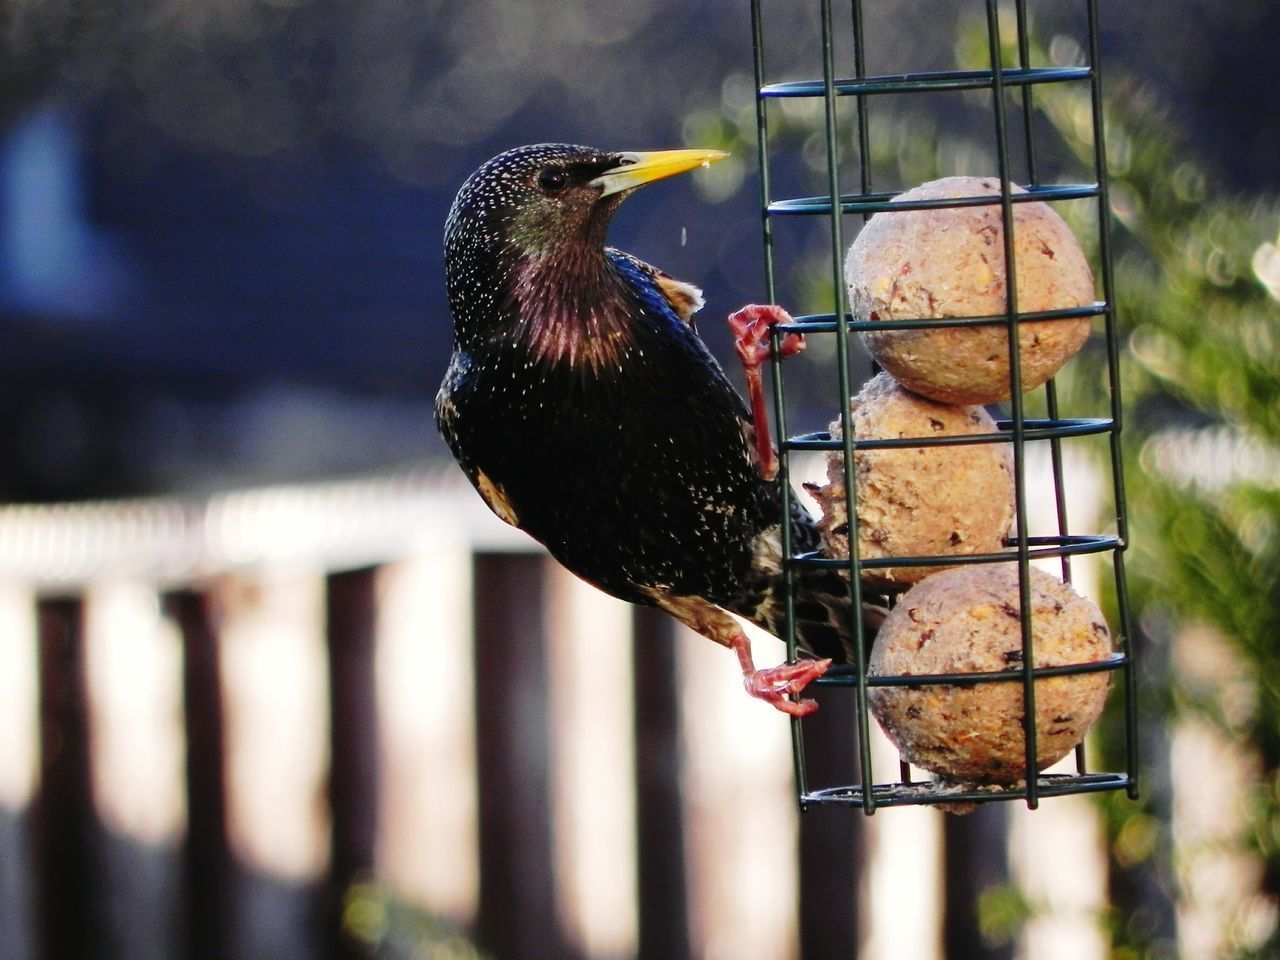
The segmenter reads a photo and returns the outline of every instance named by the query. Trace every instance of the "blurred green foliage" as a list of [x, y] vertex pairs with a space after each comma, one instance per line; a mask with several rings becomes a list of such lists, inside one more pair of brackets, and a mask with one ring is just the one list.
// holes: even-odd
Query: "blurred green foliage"
[[348, 890], [344, 899], [342, 913], [342, 930], [348, 938], [370, 957], [376, 960], [486, 960], [487, 954], [482, 953], [459, 929], [398, 899], [394, 893], [371, 878], [355, 882]]
[[[1195, 711], [1257, 755], [1262, 773], [1250, 787], [1251, 829], [1238, 841], [1263, 859], [1263, 895], [1273, 900], [1280, 891], [1280, 806], [1273, 785], [1280, 767], [1280, 507], [1280, 303], [1276, 301], [1278, 265], [1272, 255], [1280, 212], [1274, 200], [1234, 197], [1208, 186], [1210, 180], [1169, 136], [1170, 120], [1136, 102], [1114, 101], [1110, 128], [1123, 131], [1132, 146], [1128, 164], [1114, 177], [1125, 205], [1119, 212], [1128, 235], [1117, 261], [1117, 312], [1128, 335], [1127, 394], [1130, 409], [1130, 477], [1133, 601], [1140, 618], [1172, 617], [1172, 634], [1203, 624], [1222, 636], [1248, 679], [1250, 707], [1242, 714], [1238, 688], [1189, 683], [1177, 669], [1170, 674], [1170, 712]], [[1263, 943], [1233, 943], [1234, 956], [1277, 956], [1280, 940], [1273, 924]]]

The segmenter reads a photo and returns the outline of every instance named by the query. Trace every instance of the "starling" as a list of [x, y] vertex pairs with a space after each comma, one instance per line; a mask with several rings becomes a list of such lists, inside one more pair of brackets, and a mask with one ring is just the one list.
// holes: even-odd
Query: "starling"
[[[711, 163], [726, 155], [717, 151], [608, 152], [575, 145], [543, 144], [515, 148], [485, 163], [461, 186], [445, 229], [446, 277], [455, 337], [453, 356], [436, 400], [437, 425], [465, 473], [495, 515], [535, 537], [568, 569], [614, 597], [659, 608], [736, 653], [748, 692], [790, 715], [805, 715], [817, 704], [792, 698], [836, 658], [844, 659], [848, 619], [846, 588], [828, 571], [804, 572], [794, 609], [801, 645], [813, 656], [762, 670], [753, 665], [748, 638], [733, 613], [779, 636], [783, 622], [781, 499], [760, 384], [760, 366], [770, 353], [770, 326], [788, 318], [779, 307], [748, 306], [730, 317], [752, 398], [749, 409], [694, 329], [693, 315], [703, 304], [700, 290], [604, 243], [608, 224], [620, 202], [645, 183]], [[818, 548], [814, 519], [793, 499], [792, 530], [799, 547]], [[804, 344], [797, 334], [781, 337], [781, 351], [794, 352]], [[807, 596], [805, 579], [826, 584]]]

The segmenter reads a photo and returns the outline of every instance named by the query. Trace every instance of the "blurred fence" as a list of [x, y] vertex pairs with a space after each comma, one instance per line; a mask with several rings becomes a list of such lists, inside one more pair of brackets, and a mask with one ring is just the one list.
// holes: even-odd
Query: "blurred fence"
[[[0, 508], [0, 958], [258, 958], [472, 956], [469, 939], [494, 958], [817, 958], [898, 955], [969, 958], [1014, 956], [1016, 940], [993, 929], [979, 902], [1016, 881], [1049, 904], [1041, 932], [1077, 960], [1105, 953], [1096, 920], [1105, 884], [1096, 823], [1086, 801], [1063, 797], [1035, 814], [1000, 803], [961, 819], [926, 810], [891, 811], [869, 819], [842, 809], [796, 812], [786, 720], [743, 695], [732, 657], [653, 611], [632, 609], [583, 586], [487, 513], [471, 491], [426, 473], [389, 479], [243, 492], [196, 502], [149, 501]], [[1071, 863], [1047, 878], [1018, 864]], [[781, 645], [768, 639], [761, 662], [781, 659]]]

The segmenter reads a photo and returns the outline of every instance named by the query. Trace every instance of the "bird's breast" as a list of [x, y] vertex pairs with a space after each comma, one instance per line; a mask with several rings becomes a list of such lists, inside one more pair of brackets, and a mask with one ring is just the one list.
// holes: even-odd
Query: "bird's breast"
[[638, 588], [659, 585], [684, 593], [712, 597], [733, 595], [750, 564], [756, 536], [777, 510], [772, 493], [753, 466], [738, 416], [737, 399], [680, 347], [638, 338], [622, 365], [591, 370], [515, 357], [472, 359], [448, 399], [456, 454], [500, 489], [519, 526], [545, 544], [568, 568], [623, 599], [638, 599]]

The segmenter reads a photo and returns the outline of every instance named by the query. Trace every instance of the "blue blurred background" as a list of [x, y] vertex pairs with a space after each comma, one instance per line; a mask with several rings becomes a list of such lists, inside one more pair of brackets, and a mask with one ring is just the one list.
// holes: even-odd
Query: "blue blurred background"
[[[439, 247], [445, 214], [459, 184], [483, 159], [518, 143], [561, 139], [622, 150], [731, 142], [752, 118], [750, 25], [746, 3], [725, 0], [415, 0], [44, 0], [0, 0], [0, 499], [14, 501], [209, 491], [237, 484], [343, 475], [417, 463], [442, 452], [430, 408], [451, 345]], [[1159, 6], [1102, 2], [1103, 62], [1109, 80], [1137, 80], [1174, 107], [1223, 185], [1245, 192], [1280, 186], [1280, 90], [1273, 62], [1280, 12], [1271, 0], [1179, 0]], [[721, 168], [650, 189], [621, 210], [610, 241], [706, 289], [709, 306], [701, 328], [721, 357], [727, 357], [719, 316], [764, 295], [754, 159], [749, 148]], [[950, 66], [957, 17], [981, 15], [974, 4], [876, 4], [875, 36], [888, 38], [871, 71]], [[770, 5], [770, 79], [815, 75], [817, 5]], [[820, 156], [796, 143], [797, 188], [821, 192]]]

